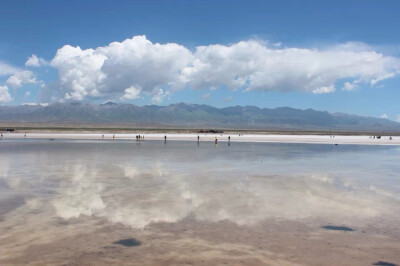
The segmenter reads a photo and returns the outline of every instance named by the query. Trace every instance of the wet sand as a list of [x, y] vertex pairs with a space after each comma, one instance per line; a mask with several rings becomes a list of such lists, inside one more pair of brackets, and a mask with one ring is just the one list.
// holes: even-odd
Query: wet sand
[[[65, 228], [77, 226], [68, 223], [52, 224], [58, 229], [44, 232], [35, 238], [25, 238], [26, 242], [6, 247], [2, 246], [2, 250], [8, 252], [10, 256], [0, 258], [1, 265], [42, 265], [46, 264], [57, 265], [173, 265], [371, 265], [379, 261], [395, 263], [400, 261], [400, 242], [398, 236], [394, 236], [375, 231], [371, 228], [358, 228], [353, 232], [331, 231], [320, 228], [317, 224], [306, 225], [302, 223], [292, 222], [266, 222], [253, 227], [238, 226], [229, 222], [209, 223], [201, 222], [188, 218], [174, 224], [162, 223], [149, 225], [145, 230], [132, 229], [126, 226], [98, 222], [83, 230], [73, 233]], [[115, 243], [128, 238], [133, 238], [141, 244], [131, 246], [126, 246]], [[27, 243], [37, 243], [23, 249]]]

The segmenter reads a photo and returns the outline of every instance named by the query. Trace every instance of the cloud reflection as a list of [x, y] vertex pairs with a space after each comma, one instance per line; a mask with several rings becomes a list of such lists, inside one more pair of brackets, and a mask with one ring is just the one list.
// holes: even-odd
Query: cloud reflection
[[278, 175], [274, 176], [262, 175], [250, 175], [245, 177], [231, 173], [229, 177], [222, 177], [209, 172], [191, 173], [175, 172], [158, 163], [151, 166], [147, 165], [140, 167], [129, 165], [120, 165], [111, 171], [91, 169], [81, 165], [68, 170], [72, 179], [61, 183], [58, 197], [52, 201], [58, 216], [66, 219], [86, 215], [92, 215], [105, 218], [112, 222], [125, 224], [134, 228], [143, 228], [152, 223], [162, 222], [173, 223], [190, 216], [202, 221], [217, 222], [225, 220], [233, 222], [239, 225], [252, 225], [268, 219], [283, 220], [296, 220], [322, 218], [331, 219], [339, 221], [345, 217], [373, 218], [388, 210], [387, 203], [381, 196], [369, 188], [350, 186], [345, 182], [331, 176], [320, 174]]

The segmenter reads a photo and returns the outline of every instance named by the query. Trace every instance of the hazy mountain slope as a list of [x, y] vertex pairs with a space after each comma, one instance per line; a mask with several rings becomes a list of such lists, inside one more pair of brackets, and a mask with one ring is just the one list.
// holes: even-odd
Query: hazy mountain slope
[[140, 107], [130, 104], [122, 104], [108, 103], [99, 105], [78, 103], [56, 103], [46, 106], [31, 106], [27, 105], [17, 106], [0, 106], [0, 121], [6, 122], [75, 123], [106, 124], [127, 124], [141, 126], [150, 126], [203, 127], [232, 128], [265, 129], [341, 130], [378, 131], [400, 131], [400, 124], [386, 119], [359, 116], [344, 114], [331, 114], [327, 112], [316, 111], [311, 109], [302, 110], [285, 107], [272, 109], [262, 108], [251, 106], [234, 106], [221, 109], [206, 105], [180, 103], [167, 106], [159, 106], [151, 105]]

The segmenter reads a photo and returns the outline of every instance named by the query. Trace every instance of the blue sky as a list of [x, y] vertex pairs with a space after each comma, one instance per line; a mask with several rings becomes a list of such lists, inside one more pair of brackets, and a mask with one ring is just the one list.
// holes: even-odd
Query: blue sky
[[156, 103], [162, 105], [178, 102], [208, 104], [219, 107], [233, 105], [253, 105], [270, 108], [284, 106], [351, 113], [378, 117], [385, 114], [392, 120], [400, 119], [400, 78], [400, 36], [398, 26], [400, 22], [400, 1], [164, 1], [27, 1], [1, 0], [0, 5], [0, 105], [62, 101], [78, 101], [100, 103], [109, 100], [134, 103], [140, 105]]

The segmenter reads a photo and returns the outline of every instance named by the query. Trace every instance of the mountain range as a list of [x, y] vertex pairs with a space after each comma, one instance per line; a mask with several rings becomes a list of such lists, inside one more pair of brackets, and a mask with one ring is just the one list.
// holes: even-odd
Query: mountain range
[[179, 103], [166, 106], [149, 105], [145, 106], [138, 106], [131, 104], [119, 104], [111, 102], [101, 104], [71, 103], [54, 103], [46, 106], [36, 105], [0, 106], [0, 122], [7, 123], [15, 122], [22, 123], [77, 124], [126, 125], [140, 127], [168, 127], [191, 128], [224, 128], [270, 130], [324, 130], [347, 131], [375, 131], [380, 132], [385, 131], [400, 132], [400, 123], [386, 119], [371, 117], [365, 117], [341, 113], [332, 113], [310, 109], [303, 110], [285, 107], [271, 109], [252, 106], [236, 106], [221, 108], [217, 108], [207, 105]]

